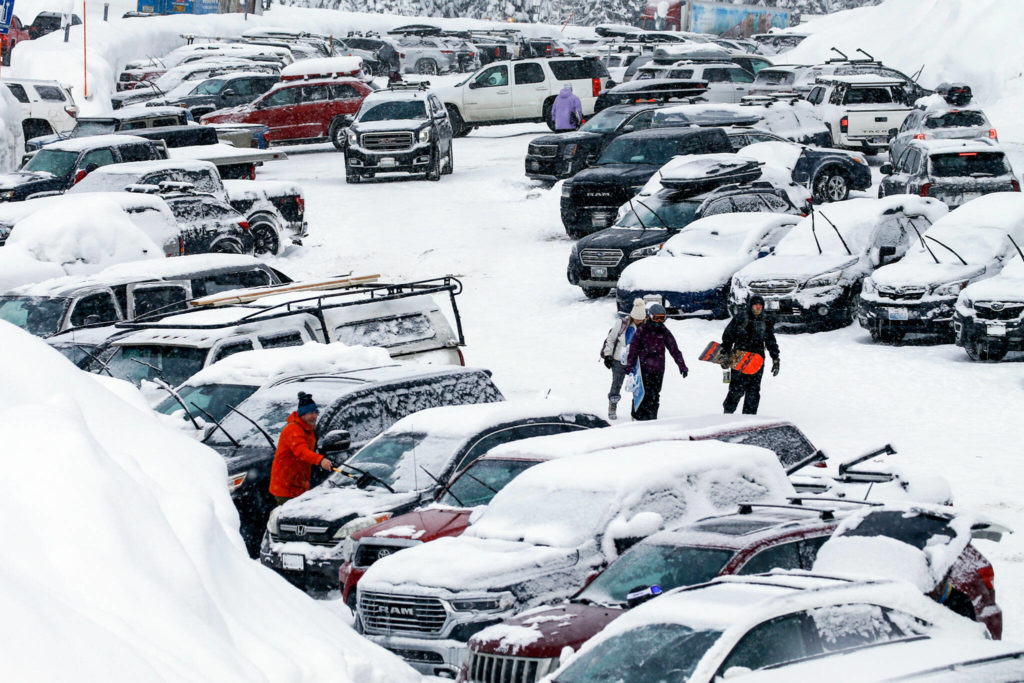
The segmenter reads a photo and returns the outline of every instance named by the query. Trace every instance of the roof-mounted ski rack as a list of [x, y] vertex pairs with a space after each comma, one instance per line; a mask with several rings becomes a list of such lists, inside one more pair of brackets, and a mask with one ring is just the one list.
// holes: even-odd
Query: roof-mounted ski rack
[[843, 62], [854, 64], [881, 64], [881, 62], [877, 60], [870, 54], [860, 48], [855, 49], [867, 58], [857, 58], [851, 59], [844, 53], [834, 46], [830, 48], [830, 49], [840, 55], [840, 58], [833, 58], [826, 60], [826, 64], [840, 63]]
[[835, 503], [857, 505], [874, 507], [883, 506], [884, 502], [841, 498], [810, 496], [802, 497], [788, 497], [787, 499], [792, 505], [799, 506], [803, 506], [804, 501], [808, 501], [813, 503], [822, 502], [830, 502]]
[[815, 512], [824, 521], [831, 521], [835, 519], [835, 509], [814, 507], [810, 507], [798, 504], [741, 502], [739, 505], [738, 514], [742, 515], [753, 514], [754, 508], [763, 509], [797, 510], [802, 511]]
[[890, 443], [882, 447], [846, 462], [839, 464], [838, 469], [840, 481], [848, 482], [852, 481], [866, 483], [871, 482], [882, 483], [894, 480], [898, 476], [892, 473], [866, 470], [859, 470], [853, 469], [856, 465], [882, 455], [893, 455], [898, 453]]
[[396, 82], [388, 85], [386, 89], [390, 91], [427, 91], [430, 87], [430, 81], [419, 81], [415, 82]]
[[742, 106], [756, 106], [780, 102], [787, 103], [791, 105], [800, 100], [804, 99], [802, 95], [796, 92], [790, 91], [779, 91], [768, 94], [748, 95], [742, 97], [739, 104]]
[[386, 31], [390, 35], [418, 35], [422, 36], [435, 35], [439, 35], [443, 33], [443, 29], [439, 27], [425, 24], [412, 24], [403, 26]]

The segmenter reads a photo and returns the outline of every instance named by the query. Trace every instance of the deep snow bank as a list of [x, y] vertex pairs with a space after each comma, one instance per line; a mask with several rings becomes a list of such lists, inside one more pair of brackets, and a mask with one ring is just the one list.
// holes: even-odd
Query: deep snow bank
[[4, 322], [0, 322], [0, 429], [4, 435], [0, 511], [5, 523], [4, 561], [0, 566], [0, 604], [5, 605], [0, 635], [0, 656], [8, 680], [339, 681], [413, 681], [419, 678], [398, 659], [354, 634], [338, 617], [247, 557], [237, 530], [238, 518], [226, 490], [226, 469], [214, 451], [164, 427], [151, 413], [125, 402], [90, 375], [80, 372], [43, 342]]
[[1024, 141], [1024, 117], [1019, 116], [1024, 103], [1024, 45], [1018, 38], [1024, 23], [1024, 3], [1019, 0], [888, 0], [880, 5], [855, 9], [824, 16], [799, 28], [812, 34], [798, 46], [775, 60], [779, 63], [817, 63], [836, 55], [829, 50], [833, 45], [851, 57], [863, 57], [854, 51], [860, 47], [887, 65], [911, 75], [923, 66], [920, 81], [930, 89], [943, 81], [964, 81], [973, 88], [977, 103], [984, 107], [1003, 140]]

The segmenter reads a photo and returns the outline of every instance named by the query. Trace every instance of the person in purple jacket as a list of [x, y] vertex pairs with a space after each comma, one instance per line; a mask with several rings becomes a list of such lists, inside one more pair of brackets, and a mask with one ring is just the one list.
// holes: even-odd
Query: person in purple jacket
[[556, 132], [566, 132], [576, 130], [581, 124], [583, 120], [583, 113], [580, 99], [574, 94], [571, 85], [566, 84], [556, 98], [552, 106], [551, 112]]
[[688, 370], [683, 357], [672, 334], [665, 325], [667, 313], [662, 304], [652, 304], [648, 310], [648, 321], [640, 326], [631, 343], [626, 365], [627, 368], [633, 368], [639, 359], [643, 390], [643, 399], [632, 411], [632, 419], [640, 421], [657, 419], [660, 402], [660, 396], [665, 368], [665, 354], [666, 348], [676, 363], [683, 378], [687, 378]]

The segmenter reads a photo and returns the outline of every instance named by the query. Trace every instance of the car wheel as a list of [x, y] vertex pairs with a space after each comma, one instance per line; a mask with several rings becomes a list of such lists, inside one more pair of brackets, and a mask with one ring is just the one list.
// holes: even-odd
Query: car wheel
[[611, 288], [605, 288], [581, 287], [584, 294], [588, 299], [597, 299], [605, 297], [610, 293]]
[[816, 203], [845, 201], [849, 195], [849, 182], [844, 172], [833, 167], [820, 170], [814, 181], [812, 193]]
[[356, 184], [360, 183], [362, 178], [359, 174], [355, 173], [346, 174], [346, 182], [350, 184]]
[[433, 59], [421, 59], [416, 62], [415, 66], [417, 74], [426, 75], [435, 75], [439, 74], [438, 65]]
[[430, 181], [439, 181], [441, 177], [442, 173], [440, 154], [438, 150], [434, 148], [431, 153], [431, 158], [426, 175], [426, 179]]
[[235, 254], [243, 254], [244, 250], [242, 246], [238, 241], [231, 239], [223, 239], [211, 245], [210, 252], [212, 253]]
[[969, 343], [965, 344], [965, 349], [971, 360], [978, 362], [997, 362], [1003, 359], [1007, 353], [1007, 349], [1004, 344], [996, 343], [987, 343], [976, 340]]
[[555, 124], [552, 114], [553, 99], [548, 99], [544, 104], [542, 110], [542, 116], [544, 121], [551, 131], [556, 131]]
[[467, 125], [458, 110], [454, 105], [447, 105], [447, 109], [453, 132], [453, 137], [463, 137], [469, 134], [471, 127]]
[[269, 216], [264, 215], [249, 219], [250, 231], [254, 240], [254, 255], [275, 255], [279, 253], [281, 247], [280, 230], [278, 223]]
[[328, 134], [329, 138], [336, 149], [342, 151], [346, 148], [347, 142], [347, 127], [344, 120], [340, 118], [335, 118], [330, 124]]
[[452, 174], [454, 170], [453, 153], [454, 152], [453, 145], [449, 145], [449, 148], [444, 168], [443, 167], [442, 173], [448, 175]]

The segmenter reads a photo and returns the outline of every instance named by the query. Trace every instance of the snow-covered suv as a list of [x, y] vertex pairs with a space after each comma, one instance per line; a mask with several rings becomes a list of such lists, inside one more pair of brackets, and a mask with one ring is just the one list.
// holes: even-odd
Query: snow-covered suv
[[491, 63], [457, 84], [437, 89], [437, 93], [448, 109], [455, 137], [460, 137], [468, 134], [473, 127], [506, 123], [542, 121], [554, 129], [551, 108], [557, 95], [565, 85], [570, 85], [581, 101], [584, 116], [592, 115], [597, 97], [608, 81], [608, 71], [596, 57], [559, 57], [515, 60]]
[[21, 124], [26, 142], [35, 136], [67, 133], [75, 127], [78, 110], [68, 86], [57, 81], [4, 78], [3, 84], [21, 105]]
[[1008, 351], [1024, 351], [1024, 252], [1018, 244], [1018, 257], [1013, 259], [998, 276], [968, 286], [961, 292], [956, 305], [956, 314], [954, 325], [957, 345], [963, 347], [971, 359], [977, 361], [1000, 361]]
[[725, 510], [744, 500], [776, 500], [791, 495], [792, 488], [774, 454], [762, 448], [714, 442], [653, 442], [638, 446], [609, 450], [542, 463], [523, 472], [498, 493], [462, 536], [442, 539], [400, 551], [373, 563], [360, 583], [356, 627], [372, 641], [390, 649], [424, 673], [456, 675], [464, 658], [466, 641], [478, 631], [524, 609], [569, 597], [624, 549], [665, 526], [717, 510]]

